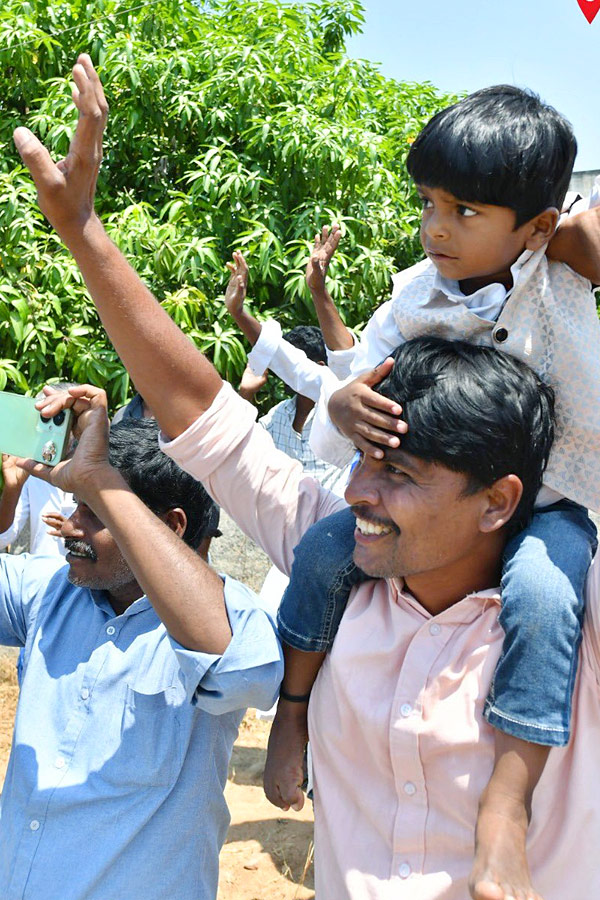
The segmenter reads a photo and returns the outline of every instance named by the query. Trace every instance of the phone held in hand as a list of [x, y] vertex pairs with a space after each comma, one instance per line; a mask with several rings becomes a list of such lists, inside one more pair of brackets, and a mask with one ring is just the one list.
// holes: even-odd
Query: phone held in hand
[[68, 449], [72, 414], [70, 409], [61, 411], [51, 418], [44, 418], [35, 407], [36, 399], [34, 398], [2, 391], [0, 395], [0, 452], [24, 458], [30, 458], [53, 467], [64, 458]]

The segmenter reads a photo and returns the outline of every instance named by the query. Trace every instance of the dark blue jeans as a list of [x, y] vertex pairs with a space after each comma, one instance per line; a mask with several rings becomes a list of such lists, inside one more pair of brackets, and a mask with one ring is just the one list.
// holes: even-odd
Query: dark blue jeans
[[[505, 632], [503, 647], [484, 712], [491, 725], [513, 736], [542, 745], [559, 746], [568, 743], [572, 700], [581, 634], [586, 574], [597, 546], [596, 531], [584, 508], [565, 500], [537, 512], [528, 527], [508, 542], [503, 559], [501, 624]], [[290, 582], [282, 600], [278, 615], [279, 632], [284, 643], [304, 651], [327, 651], [332, 644], [352, 586], [368, 578], [352, 561], [355, 520], [349, 508], [320, 521], [308, 531], [296, 549]]]

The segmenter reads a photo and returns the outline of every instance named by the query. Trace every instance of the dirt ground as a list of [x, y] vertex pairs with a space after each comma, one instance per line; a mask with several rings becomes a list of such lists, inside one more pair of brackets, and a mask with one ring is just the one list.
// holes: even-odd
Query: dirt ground
[[[267, 802], [261, 786], [269, 723], [255, 719], [254, 711], [249, 711], [242, 725], [233, 753], [226, 793], [232, 821], [227, 839], [221, 854], [221, 868], [218, 900], [308, 900], [314, 898], [312, 861], [312, 813], [309, 802], [301, 813], [284, 813]], [[14, 659], [12, 655], [0, 657], [0, 784], [4, 779], [10, 747], [18, 691]]]

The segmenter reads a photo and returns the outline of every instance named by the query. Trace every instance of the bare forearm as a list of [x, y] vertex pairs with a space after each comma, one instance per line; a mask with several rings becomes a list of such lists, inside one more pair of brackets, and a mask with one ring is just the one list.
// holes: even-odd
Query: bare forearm
[[354, 340], [351, 333], [343, 322], [333, 301], [326, 288], [319, 291], [311, 291], [312, 298], [326, 345], [331, 350], [345, 350], [354, 347]]
[[589, 279], [594, 284], [600, 284], [600, 208], [595, 208], [567, 218], [561, 224], [548, 246], [547, 251], [548, 257], [565, 263], [582, 276]]
[[169, 317], [107, 235], [98, 219], [93, 216], [82, 231], [61, 236], [77, 262], [106, 331], [138, 390], [152, 410], [164, 432], [172, 439], [184, 431], [212, 402], [222, 383], [220, 377], [212, 365], [192, 344]]
[[256, 343], [260, 336], [262, 328], [261, 324], [245, 308], [240, 311], [229, 311], [232, 317], [244, 335], [253, 347]]
[[0, 533], [7, 531], [13, 524], [17, 506], [22, 491], [22, 487], [9, 487], [5, 485], [4, 489], [0, 498]]
[[231, 631], [225, 606], [223, 582], [217, 574], [134, 494], [117, 471], [108, 467], [102, 475], [102, 487], [86, 494], [85, 500], [110, 531], [144, 593], [148, 596], [156, 612], [173, 638], [188, 649], [218, 655], [224, 653], [231, 639]]
[[249, 403], [253, 403], [258, 392], [257, 390], [253, 389], [240, 385], [238, 392], [241, 397]]

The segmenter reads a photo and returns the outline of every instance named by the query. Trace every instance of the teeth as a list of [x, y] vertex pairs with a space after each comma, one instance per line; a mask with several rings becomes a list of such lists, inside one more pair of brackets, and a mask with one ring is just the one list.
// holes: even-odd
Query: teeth
[[364, 534], [373, 534], [382, 535], [391, 533], [392, 529], [391, 527], [379, 525], [369, 521], [358, 518], [356, 518], [356, 524], [359, 531]]

